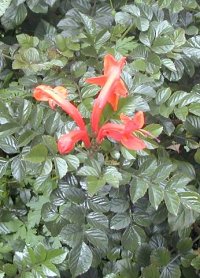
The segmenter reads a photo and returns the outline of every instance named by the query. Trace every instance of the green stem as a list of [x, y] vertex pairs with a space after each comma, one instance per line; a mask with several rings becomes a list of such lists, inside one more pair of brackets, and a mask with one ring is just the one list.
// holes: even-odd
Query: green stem
[[8, 59], [13, 60], [15, 60], [13, 58], [3, 53], [2, 52], [2, 56]]
[[114, 10], [114, 6], [113, 5], [112, 0], [110, 0], [110, 5], [112, 9], [113, 10]]
[[121, 40], [124, 39], [124, 38], [129, 32], [133, 27], [135, 24], [136, 23], [134, 23], [129, 26], [129, 27], [124, 33], [121, 37]]

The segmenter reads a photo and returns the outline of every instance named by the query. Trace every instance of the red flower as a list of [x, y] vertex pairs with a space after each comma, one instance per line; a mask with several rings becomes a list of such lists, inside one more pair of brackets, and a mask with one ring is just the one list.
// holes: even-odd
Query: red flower
[[141, 150], [145, 148], [146, 146], [143, 140], [135, 136], [135, 132], [139, 132], [145, 135], [149, 135], [151, 134], [144, 130], [142, 128], [144, 124], [144, 116], [143, 112], [140, 111], [135, 114], [133, 118], [131, 118], [122, 114], [121, 113], [120, 118], [123, 123], [124, 124], [120, 124], [108, 123], [102, 126], [98, 133], [97, 142], [101, 143], [104, 138], [105, 137], [109, 137], [114, 139], [114, 140], [119, 142], [127, 148], [133, 150]]
[[[66, 99], [67, 93], [66, 89], [65, 88], [60, 86], [53, 88], [49, 86], [44, 85], [40, 85], [35, 88], [33, 94], [36, 100], [43, 101], [48, 101], [51, 108], [54, 109], [56, 105], [60, 106], [66, 113], [70, 115], [77, 124], [81, 130], [85, 131], [87, 133], [85, 124], [81, 115], [77, 108]], [[84, 142], [86, 147], [90, 147], [90, 140], [88, 136], [88, 135], [84, 137]]]
[[74, 149], [76, 143], [81, 140], [86, 141], [88, 136], [86, 131], [80, 130], [76, 130], [72, 131], [67, 134], [65, 134], [60, 137], [58, 141], [58, 150], [60, 153], [61, 154], [66, 154], [70, 152]]
[[118, 101], [120, 96], [125, 97], [127, 96], [127, 89], [124, 83], [120, 77], [122, 69], [124, 66], [126, 59], [127, 58], [123, 57], [118, 61], [114, 59], [116, 58], [109, 54], [105, 56], [104, 61], [104, 75], [97, 77], [90, 78], [86, 79], [86, 82], [93, 84], [95, 84], [103, 87], [94, 103], [94, 105], [91, 117], [91, 122], [92, 130], [96, 133], [98, 132], [99, 126], [100, 117], [103, 109], [107, 103], [108, 101], [112, 107], [114, 111], [116, 111], [118, 106]]

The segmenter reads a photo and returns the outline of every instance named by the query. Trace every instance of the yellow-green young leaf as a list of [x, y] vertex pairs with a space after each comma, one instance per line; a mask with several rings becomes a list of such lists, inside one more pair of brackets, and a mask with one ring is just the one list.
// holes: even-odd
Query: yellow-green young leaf
[[149, 132], [154, 136], [156, 137], [160, 135], [162, 133], [163, 129], [163, 127], [161, 125], [157, 124], [151, 124], [147, 126], [143, 129]]
[[189, 112], [195, 115], [200, 116], [200, 103], [194, 103], [190, 104], [188, 108], [189, 108]]
[[199, 270], [200, 268], [200, 256], [196, 256], [192, 261], [191, 264], [195, 269]]
[[90, 196], [92, 196], [100, 190], [104, 186], [106, 182], [105, 183], [105, 179], [100, 178], [93, 176], [88, 176], [87, 179], [87, 188]]
[[39, 144], [35, 146], [31, 149], [31, 151], [26, 155], [25, 155], [23, 159], [27, 161], [29, 161], [33, 163], [40, 163], [45, 161], [47, 157], [48, 153], [48, 151], [45, 145], [43, 144]]
[[199, 164], [200, 164], [200, 149], [198, 149], [195, 154], [194, 157], [195, 161]]
[[177, 108], [175, 106], [174, 111], [174, 112], [177, 118], [183, 121], [185, 121], [188, 114], [188, 109], [185, 105], [185, 107]]

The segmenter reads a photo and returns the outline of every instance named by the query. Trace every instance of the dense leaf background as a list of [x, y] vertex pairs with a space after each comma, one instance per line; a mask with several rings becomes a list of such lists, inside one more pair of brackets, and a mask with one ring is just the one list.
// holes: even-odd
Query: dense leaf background
[[[199, 143], [200, 129], [200, 2], [193, 0], [57, 0], [2, 0], [0, 6], [0, 204], [0, 277], [37, 278], [53, 277], [146, 278], [197, 278], [200, 274], [200, 184], [199, 180], [200, 160], [200, 147]], [[104, 119], [116, 120], [121, 112], [131, 116], [138, 110], [145, 111], [146, 129], [159, 138], [160, 142], [145, 138], [148, 148], [138, 152], [130, 151], [112, 141], [106, 140], [99, 148], [86, 150], [80, 142], [72, 153], [62, 156], [58, 153], [56, 142], [60, 135], [75, 128], [74, 122], [59, 109], [53, 111], [45, 103], [36, 103], [32, 97], [32, 89], [41, 83], [53, 86], [63, 85], [69, 90], [69, 97], [78, 107], [89, 126], [89, 122], [93, 101], [99, 90], [97, 86], [85, 84], [85, 78], [101, 74], [103, 66], [103, 58], [109, 52], [117, 58], [126, 56], [128, 61], [121, 75], [129, 91], [129, 98], [121, 99], [117, 113], [113, 113], [108, 105], [104, 112]]]

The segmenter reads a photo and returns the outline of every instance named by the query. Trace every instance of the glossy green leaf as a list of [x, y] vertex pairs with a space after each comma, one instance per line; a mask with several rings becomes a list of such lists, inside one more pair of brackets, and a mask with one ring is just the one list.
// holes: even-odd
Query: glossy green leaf
[[90, 267], [92, 263], [92, 253], [89, 247], [83, 242], [83, 243], [75, 247], [70, 251], [69, 258], [69, 264], [70, 270], [73, 276], [75, 277], [86, 272]]
[[136, 178], [136, 179], [132, 181], [130, 188], [131, 201], [134, 203], [139, 199], [144, 196], [147, 191], [147, 190], [149, 187], [149, 185], [147, 181], [143, 179], [139, 178]]

